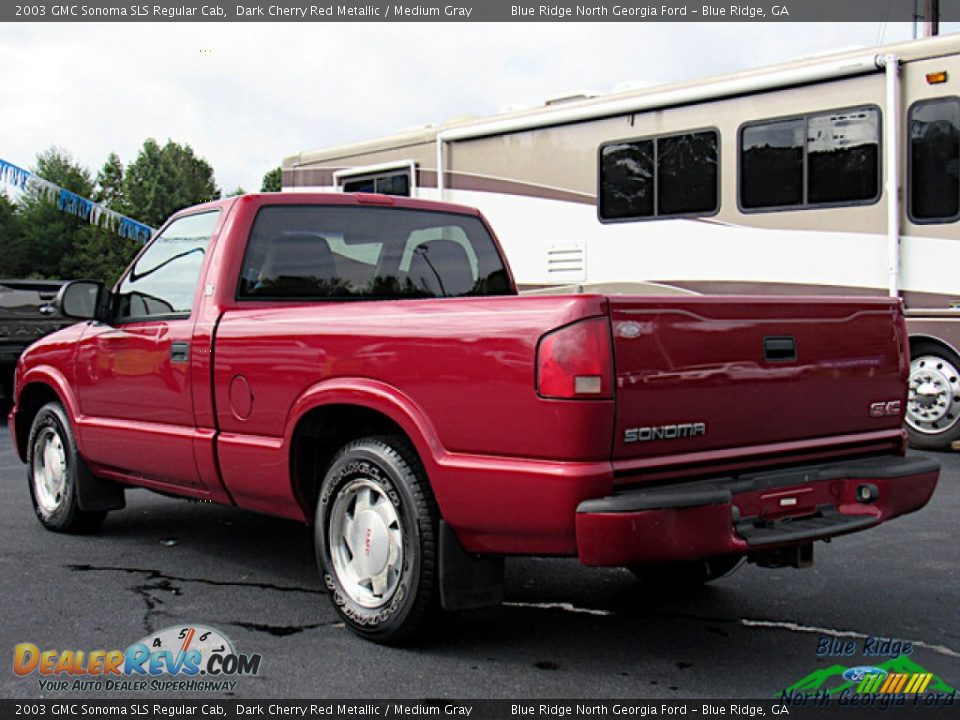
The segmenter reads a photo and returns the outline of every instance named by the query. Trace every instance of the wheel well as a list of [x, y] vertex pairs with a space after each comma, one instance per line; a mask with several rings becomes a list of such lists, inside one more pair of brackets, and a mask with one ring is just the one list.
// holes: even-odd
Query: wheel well
[[291, 476], [295, 493], [308, 518], [312, 519], [323, 474], [337, 452], [348, 443], [359, 438], [375, 435], [395, 435], [405, 439], [414, 453], [413, 444], [403, 430], [387, 416], [364, 407], [347, 405], [330, 405], [310, 411], [300, 419], [293, 436], [291, 456]]
[[921, 345], [935, 345], [951, 353], [956, 356], [960, 356], [956, 349], [942, 339], [936, 337], [925, 335], [911, 335], [909, 338], [909, 343], [912, 359], [916, 351], [916, 346]]
[[62, 400], [54, 389], [43, 383], [36, 382], [27, 385], [20, 392], [17, 406], [16, 425], [17, 449], [21, 458], [25, 458], [29, 432], [38, 411], [49, 402], [56, 401], [62, 404]]

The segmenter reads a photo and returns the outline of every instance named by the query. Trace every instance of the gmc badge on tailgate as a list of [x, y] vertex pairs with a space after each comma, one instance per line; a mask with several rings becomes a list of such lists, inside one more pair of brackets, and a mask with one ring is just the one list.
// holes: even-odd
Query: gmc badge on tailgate
[[623, 442], [627, 444], [660, 440], [668, 440], [704, 436], [706, 432], [706, 422], [692, 422], [667, 425], [630, 428], [625, 429]]
[[869, 407], [869, 413], [871, 417], [876, 418], [899, 415], [901, 411], [901, 401], [889, 401], [887, 402], [879, 402], [871, 403]]

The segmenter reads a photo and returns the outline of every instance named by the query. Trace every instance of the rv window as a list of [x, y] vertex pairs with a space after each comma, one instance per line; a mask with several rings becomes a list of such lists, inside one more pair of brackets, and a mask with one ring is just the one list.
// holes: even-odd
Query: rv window
[[875, 109], [862, 109], [811, 116], [807, 120], [808, 204], [851, 203], [878, 199], [880, 184], [879, 147], [880, 130], [879, 111]]
[[960, 184], [957, 179], [960, 168], [960, 98], [944, 98], [914, 103], [909, 112], [910, 149], [909, 195], [908, 210], [911, 221], [923, 223], [954, 222], [960, 219]]
[[410, 196], [410, 183], [409, 172], [387, 174], [344, 179], [342, 183], [343, 192], [352, 192], [375, 193], [402, 196]]
[[598, 208], [600, 219], [609, 221], [711, 214], [718, 210], [718, 135], [715, 130], [649, 139], [615, 142], [601, 146]]
[[746, 208], [756, 208], [800, 205], [803, 200], [803, 147], [804, 123], [802, 119], [751, 126], [743, 130], [741, 140], [741, 204]]
[[343, 192], [353, 192], [372, 193], [376, 192], [376, 182], [375, 178], [362, 178], [364, 179], [351, 180], [343, 182], [342, 186]]
[[601, 151], [600, 206], [600, 214], [602, 219], [621, 219], [652, 216], [654, 206], [653, 199], [654, 189], [653, 172], [654, 144], [652, 140], [632, 142], [615, 143], [604, 146]]
[[718, 209], [718, 175], [717, 132], [704, 132], [663, 138], [658, 141], [658, 183], [657, 187], [658, 215], [709, 214]]
[[874, 202], [880, 197], [880, 114], [876, 108], [858, 108], [784, 120], [756, 123], [743, 127], [740, 140], [740, 206], [746, 210], [761, 210], [805, 208], [828, 205], [845, 205]]

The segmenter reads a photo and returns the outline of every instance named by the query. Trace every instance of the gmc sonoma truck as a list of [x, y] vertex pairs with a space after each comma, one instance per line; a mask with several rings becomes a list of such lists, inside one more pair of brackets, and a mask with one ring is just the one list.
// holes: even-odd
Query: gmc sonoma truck
[[335, 609], [356, 634], [381, 642], [401, 642], [420, 631], [434, 612], [491, 605], [502, 598], [503, 557], [511, 555], [577, 556], [587, 566], [623, 566], [654, 582], [701, 583], [728, 573], [745, 558], [766, 567], [809, 565], [814, 542], [874, 526], [927, 504], [939, 476], [937, 462], [905, 455], [904, 409], [910, 358], [900, 304], [892, 299], [564, 295], [519, 297], [495, 238], [478, 211], [460, 206], [376, 195], [282, 193], [229, 198], [179, 212], [158, 232], [111, 291], [90, 280], [65, 284], [56, 303], [65, 316], [85, 320], [34, 343], [19, 360], [9, 431], [24, 462], [36, 516], [50, 531], [90, 532], [124, 502], [124, 487], [137, 486], [313, 523], [319, 569]]

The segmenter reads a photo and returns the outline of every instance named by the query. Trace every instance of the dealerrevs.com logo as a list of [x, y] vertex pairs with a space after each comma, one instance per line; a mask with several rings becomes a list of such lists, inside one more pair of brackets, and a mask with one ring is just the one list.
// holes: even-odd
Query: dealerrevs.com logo
[[261, 654], [239, 654], [229, 639], [215, 628], [199, 625], [169, 627], [133, 643], [124, 650], [72, 650], [42, 649], [34, 643], [20, 643], [14, 647], [13, 668], [15, 674], [24, 678], [37, 675], [40, 691], [152, 692], [163, 691], [231, 691], [237, 685], [236, 677], [257, 675], [260, 669]]

